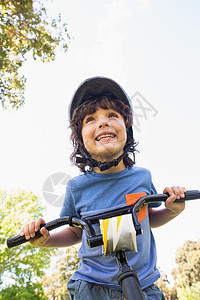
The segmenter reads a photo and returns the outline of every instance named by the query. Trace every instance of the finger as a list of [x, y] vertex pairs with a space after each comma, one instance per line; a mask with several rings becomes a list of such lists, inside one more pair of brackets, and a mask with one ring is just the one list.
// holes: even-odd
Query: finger
[[180, 199], [180, 187], [173, 186], [172, 188], [174, 195], [175, 193], [176, 199]]
[[23, 226], [20, 230], [19, 234], [22, 236], [24, 236], [25, 232], [24, 234], [24, 227], [26, 226]]
[[180, 189], [180, 194], [181, 198], [185, 198], [185, 194], [187, 190], [186, 189], [185, 187], [179, 187]]
[[35, 232], [39, 231], [40, 230], [40, 226], [43, 224], [45, 224], [45, 223], [44, 219], [40, 218], [38, 218], [35, 223]]
[[176, 199], [176, 196], [173, 190], [174, 189], [170, 187], [166, 187], [163, 191], [163, 193], [165, 193], [169, 194], [169, 196], [165, 202], [165, 206], [168, 208], [169, 206], [173, 204], [173, 203]]
[[174, 195], [173, 189], [169, 187], [166, 187], [163, 191], [163, 193], [167, 193], [171, 196]]
[[24, 226], [24, 235], [27, 240], [29, 240], [31, 236], [29, 228], [29, 224], [28, 224]]
[[165, 202], [165, 206], [168, 208], [169, 207], [173, 204], [176, 199], [176, 197], [174, 193], [173, 195], [172, 195], [169, 197], [168, 198]]
[[49, 232], [44, 226], [40, 231], [45, 239], [48, 239], [49, 237]]
[[29, 223], [29, 229], [30, 237], [34, 237], [35, 235], [35, 221], [33, 221]]
[[176, 186], [178, 187], [173, 187], [173, 190], [175, 194], [177, 199], [184, 198], [185, 196], [186, 189], [184, 187]]
[[42, 247], [47, 241], [48, 239], [49, 241], [50, 236], [49, 232], [44, 226], [40, 231], [42, 234], [42, 236], [37, 239], [30, 240], [31, 245], [38, 247]]

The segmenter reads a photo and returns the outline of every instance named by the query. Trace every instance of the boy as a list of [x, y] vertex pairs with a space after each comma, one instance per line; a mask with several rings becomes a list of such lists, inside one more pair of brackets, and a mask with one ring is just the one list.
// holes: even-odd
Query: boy
[[[126, 195], [137, 193], [155, 194], [156, 190], [152, 182], [150, 171], [135, 166], [135, 160], [136, 144], [133, 137], [132, 126], [132, 111], [130, 102], [128, 97], [121, 87], [113, 80], [103, 77], [95, 77], [85, 81], [75, 92], [70, 108], [70, 127], [72, 131], [71, 138], [74, 148], [71, 158], [72, 162], [84, 173], [69, 181], [67, 188], [66, 197], [61, 212], [61, 216], [74, 215], [78, 217], [84, 217], [97, 211], [119, 205], [126, 204]], [[57, 233], [50, 234], [45, 228], [41, 228], [42, 237], [30, 243], [38, 247], [64, 247], [73, 245], [82, 241], [82, 245], [79, 252], [81, 260], [79, 268], [72, 276], [68, 283], [68, 289], [72, 300], [85, 299], [89, 300], [95, 299], [99, 300], [124, 299], [120, 288], [116, 280], [118, 268], [115, 256], [103, 256], [101, 246], [92, 249], [88, 247], [84, 232], [79, 228], [69, 227]], [[167, 188], [162, 192], [170, 194], [163, 209], [155, 209], [155, 205], [149, 205], [147, 213], [141, 222], [143, 234], [137, 237], [138, 253], [127, 252], [127, 258], [130, 265], [137, 271], [145, 299], [164, 299], [163, 294], [154, 283], [159, 277], [159, 272], [156, 267], [156, 255], [155, 242], [150, 227], [158, 227], [170, 221], [184, 210], [185, 202], [174, 203], [175, 199], [184, 198], [185, 188], [177, 187]], [[39, 231], [40, 224], [45, 224], [42, 218], [30, 223], [22, 228], [21, 235], [25, 235], [26, 239], [35, 236], [35, 231]]]

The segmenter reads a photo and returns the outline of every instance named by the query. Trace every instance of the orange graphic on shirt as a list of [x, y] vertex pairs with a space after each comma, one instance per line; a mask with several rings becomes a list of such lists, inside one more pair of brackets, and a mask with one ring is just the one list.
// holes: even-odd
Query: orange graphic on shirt
[[[127, 206], [135, 204], [141, 197], [146, 196], [146, 193], [144, 192], [140, 192], [142, 193], [127, 194], [125, 195]], [[139, 222], [142, 222], [145, 218], [147, 215], [147, 205], [143, 206], [137, 214]]]

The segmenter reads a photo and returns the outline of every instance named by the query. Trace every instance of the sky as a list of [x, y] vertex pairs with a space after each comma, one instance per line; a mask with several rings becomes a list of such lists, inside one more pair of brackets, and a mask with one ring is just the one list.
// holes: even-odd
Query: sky
[[[137, 165], [145, 167], [151, 170], [153, 181], [159, 194], [167, 186], [179, 185], [190, 189], [200, 189], [199, 175], [200, 163], [199, 155], [200, 151], [199, 132], [200, 88], [199, 82], [200, 74], [200, 40], [199, 36], [200, 22], [200, 2], [196, 0], [187, 1], [157, 0], [108, 0], [94, 1], [90, 0], [80, 1], [58, 0], [50, 3], [49, 9], [51, 14], [61, 13], [63, 19], [68, 25], [68, 32], [71, 37], [67, 53], [58, 51], [56, 61], [46, 64], [29, 58], [21, 71], [27, 78], [26, 93], [26, 104], [21, 110], [9, 112], [0, 110], [0, 138], [1, 142], [0, 155], [0, 188], [5, 190], [20, 189], [30, 190], [39, 195], [46, 206], [45, 218], [47, 222], [58, 217], [61, 208], [52, 204], [44, 195], [44, 183], [48, 183], [53, 174], [66, 174], [67, 178], [78, 175], [79, 171], [69, 163], [69, 158], [72, 148], [69, 141], [68, 116], [68, 106], [75, 90], [82, 81], [93, 76], [106, 76], [115, 80], [125, 89], [132, 101], [134, 112], [134, 136], [139, 143], [138, 148], [140, 152], [136, 157]], [[186, 210], [178, 217], [166, 225], [153, 230], [156, 241], [158, 254], [158, 264], [171, 280], [170, 273], [175, 264], [175, 251], [187, 240], [196, 240], [200, 239], [199, 201], [187, 202]], [[64, 185], [55, 186], [54, 194], [64, 195]]]

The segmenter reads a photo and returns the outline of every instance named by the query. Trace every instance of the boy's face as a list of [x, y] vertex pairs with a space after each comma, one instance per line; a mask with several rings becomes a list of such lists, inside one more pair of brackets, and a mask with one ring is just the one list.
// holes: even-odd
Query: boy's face
[[127, 137], [126, 128], [125, 123], [123, 117], [119, 113], [112, 109], [103, 109], [99, 108], [94, 114], [88, 115], [84, 118], [83, 122], [82, 131], [82, 137], [84, 145], [86, 149], [90, 154], [93, 158], [101, 162], [110, 161], [118, 157], [123, 153], [123, 149], [126, 143]]

